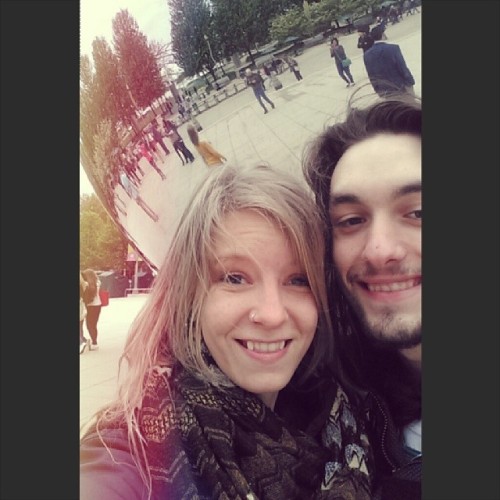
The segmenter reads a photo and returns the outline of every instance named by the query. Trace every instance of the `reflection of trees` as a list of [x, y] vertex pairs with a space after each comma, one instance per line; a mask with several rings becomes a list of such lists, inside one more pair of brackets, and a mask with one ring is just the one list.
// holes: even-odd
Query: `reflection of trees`
[[172, 51], [174, 55], [176, 62], [183, 70], [186, 76], [192, 76], [204, 70], [204, 66], [213, 71], [213, 62], [209, 56], [207, 43], [204, 38], [204, 34], [208, 34], [211, 18], [211, 14], [208, 1], [204, 0], [168, 0], [171, 22]]
[[121, 72], [134, 100], [140, 108], [148, 107], [154, 100], [164, 95], [166, 89], [162, 79], [159, 65], [154, 53], [149, 44], [147, 38], [140, 30], [137, 23], [127, 10], [121, 10], [113, 20], [113, 43], [116, 55], [119, 61]]
[[177, 63], [188, 77], [207, 70], [214, 76], [215, 61], [209, 55], [211, 49], [217, 61], [238, 53], [247, 53], [254, 63], [254, 53], [257, 46], [271, 41], [272, 38], [282, 41], [288, 36], [309, 36], [330, 28], [337, 17], [343, 14], [358, 15], [372, 11], [378, 0], [289, 0], [168, 0], [171, 17], [171, 31], [173, 52]]
[[88, 56], [82, 55], [80, 61], [80, 130], [81, 162], [96, 192], [109, 209], [114, 210], [114, 202], [110, 187], [114, 184], [116, 169], [111, 154], [115, 149], [120, 148], [129, 130], [139, 133], [136, 121], [136, 107], [146, 107], [165, 94], [166, 88], [161, 75], [158, 60], [158, 46], [149, 45], [146, 37], [141, 33], [135, 20], [126, 10], [122, 10], [113, 19], [113, 38], [114, 50], [103, 37], [97, 37], [92, 44], [92, 63]]
[[91, 195], [82, 195], [80, 199], [80, 265], [82, 269], [91, 267], [90, 268], [102, 270], [113, 269], [122, 269], [127, 255], [127, 238], [122, 234], [108, 214], [98, 198], [93, 194]]
[[282, 0], [273, 2], [266, 0], [212, 0], [215, 37], [221, 46], [224, 55], [229, 56], [236, 52], [247, 52], [254, 63], [254, 57], [251, 51], [255, 49], [257, 44], [267, 43], [269, 36], [269, 26], [271, 19], [285, 8], [297, 2]]

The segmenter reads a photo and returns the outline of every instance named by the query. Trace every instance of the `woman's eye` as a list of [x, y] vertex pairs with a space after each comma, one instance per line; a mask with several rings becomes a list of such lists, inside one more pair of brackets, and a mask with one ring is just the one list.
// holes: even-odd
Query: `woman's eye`
[[309, 287], [309, 281], [306, 275], [296, 275], [298, 276], [294, 276], [289, 280], [290, 284], [294, 286], [298, 286]]
[[222, 280], [223, 281], [230, 284], [241, 284], [245, 283], [245, 279], [242, 274], [234, 273], [225, 273]]

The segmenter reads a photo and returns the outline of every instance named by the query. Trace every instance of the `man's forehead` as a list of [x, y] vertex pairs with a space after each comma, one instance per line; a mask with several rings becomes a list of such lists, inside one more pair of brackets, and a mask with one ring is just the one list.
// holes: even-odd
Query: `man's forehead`
[[354, 194], [358, 191], [380, 190], [385, 191], [398, 189], [402, 186], [421, 182], [421, 142], [419, 137], [406, 134], [379, 134], [379, 135], [366, 139], [350, 147], [339, 160], [333, 172], [331, 181], [330, 190], [331, 194], [348, 193]]

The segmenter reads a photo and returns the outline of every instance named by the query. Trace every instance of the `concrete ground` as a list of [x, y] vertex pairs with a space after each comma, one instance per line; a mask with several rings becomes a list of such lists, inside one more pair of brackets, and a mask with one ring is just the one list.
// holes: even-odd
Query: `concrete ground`
[[[362, 51], [356, 47], [358, 35], [355, 33], [338, 38], [352, 61], [351, 71], [357, 85], [349, 88], [339, 76], [329, 53], [329, 45], [325, 43], [308, 49], [297, 58], [304, 79], [298, 82], [290, 71], [278, 76], [283, 84], [282, 90], [268, 90], [268, 96], [277, 106], [264, 115], [250, 88], [231, 97], [196, 117], [204, 129], [200, 133], [201, 140], [207, 140], [231, 162], [239, 164], [266, 162], [301, 176], [301, 157], [304, 145], [344, 110], [348, 97], [360, 86], [368, 81], [362, 58]], [[178, 218], [190, 194], [208, 170], [197, 154], [195, 162], [183, 166], [169, 143], [170, 152], [161, 166], [167, 177], [164, 182], [148, 164], [143, 165], [146, 173], [140, 188], [140, 194], [159, 216], [159, 221], [155, 223], [144, 211], [123, 192], [116, 192], [124, 202], [127, 215], [119, 219], [148, 258], [156, 264], [160, 264]], [[133, 296], [110, 299], [110, 305], [102, 309], [98, 326], [100, 350], [80, 355], [80, 423], [84, 424], [95, 411], [114, 396], [118, 371], [118, 361], [129, 326], [148, 296]], [[388, 25], [386, 32], [389, 43], [396, 43], [400, 46], [406, 62], [416, 81], [415, 92], [421, 96], [421, 14], [415, 14], [394, 25]], [[184, 125], [178, 129], [187, 146], [195, 153], [194, 147], [190, 143]]]

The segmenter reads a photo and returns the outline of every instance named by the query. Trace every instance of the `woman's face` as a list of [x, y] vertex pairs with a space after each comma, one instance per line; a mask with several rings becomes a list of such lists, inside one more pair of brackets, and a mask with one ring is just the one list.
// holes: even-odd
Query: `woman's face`
[[204, 340], [219, 368], [237, 385], [250, 392], [257, 394], [267, 406], [273, 408], [278, 392], [288, 383], [313, 340], [318, 320], [318, 310], [303, 267], [296, 257], [287, 238], [275, 225], [258, 213], [248, 210], [242, 210], [227, 215], [224, 221], [225, 234], [215, 238], [215, 258], [210, 267], [210, 279], [209, 290], [201, 312], [201, 324]]

